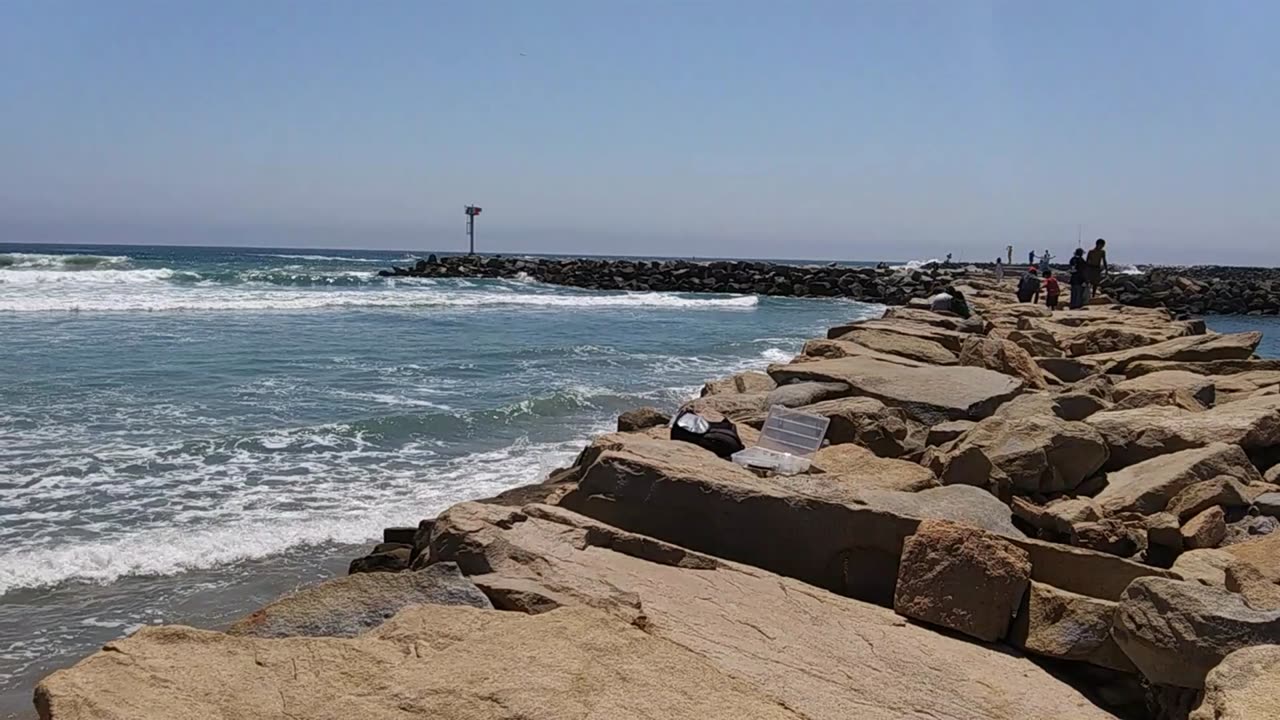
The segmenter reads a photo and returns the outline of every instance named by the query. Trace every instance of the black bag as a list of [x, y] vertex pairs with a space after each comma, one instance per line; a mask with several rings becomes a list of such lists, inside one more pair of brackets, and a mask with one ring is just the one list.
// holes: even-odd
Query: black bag
[[706, 432], [701, 434], [695, 433], [680, 426], [678, 422], [681, 417], [686, 414], [694, 414], [687, 411], [680, 413], [672, 424], [670, 436], [672, 440], [689, 442], [712, 452], [721, 458], [728, 459], [736, 452], [745, 449], [734, 424], [730, 420], [711, 421], [703, 418], [708, 425]]

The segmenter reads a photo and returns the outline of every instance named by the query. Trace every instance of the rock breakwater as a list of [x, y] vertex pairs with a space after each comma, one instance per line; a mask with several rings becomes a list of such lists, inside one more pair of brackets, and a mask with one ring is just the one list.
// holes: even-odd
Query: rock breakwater
[[384, 277], [471, 278], [525, 278], [552, 284], [597, 290], [677, 292], [700, 292], [798, 297], [840, 297], [879, 303], [898, 305], [962, 274], [959, 270], [939, 268], [896, 270], [885, 267], [860, 267], [834, 264], [802, 265], [752, 261], [633, 260], [625, 259], [550, 258], [483, 256], [437, 256], [433, 255], [410, 266], [381, 271]]
[[[1010, 287], [977, 274], [960, 280], [976, 316], [968, 320], [915, 307], [911, 293], [879, 319], [837, 325], [788, 362], [710, 382], [689, 405], [712, 420], [733, 420], [744, 443], [753, 445], [772, 405], [782, 405], [831, 420], [809, 472], [786, 477], [752, 472], [689, 442], [674, 441], [662, 421], [675, 407], [631, 412], [543, 482], [452, 507], [416, 528], [398, 528], [351, 570], [393, 573], [394, 583], [338, 579], [299, 591], [219, 633], [178, 627], [148, 628], [41, 682], [36, 705], [45, 720], [170, 717], [555, 719], [600, 717], [727, 718], [1008, 720], [1030, 718], [1173, 720], [1256, 716], [1216, 714], [1221, 708], [1270, 708], [1265, 689], [1280, 683], [1280, 665], [1262, 661], [1280, 651], [1280, 485], [1280, 370], [1254, 355], [1260, 333], [1214, 334], [1163, 309], [1103, 303], [1071, 312], [1012, 302]], [[649, 274], [615, 275], [586, 261], [543, 261], [540, 279], [637, 290]], [[530, 271], [529, 260], [432, 262], [421, 273], [463, 271], [490, 278]], [[672, 281], [720, 291], [756, 271], [706, 266]]]

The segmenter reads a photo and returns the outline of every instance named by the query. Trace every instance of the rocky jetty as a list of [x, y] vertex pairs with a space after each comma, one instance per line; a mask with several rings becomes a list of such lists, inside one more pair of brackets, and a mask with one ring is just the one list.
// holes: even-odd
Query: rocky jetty
[[[1274, 718], [1280, 661], [1280, 365], [1254, 357], [1259, 333], [1220, 335], [1163, 310], [1104, 303], [1071, 312], [1011, 303], [1010, 286], [971, 276], [961, 287], [977, 315], [970, 321], [909, 306], [832, 328], [789, 362], [710, 381], [689, 408], [734, 422], [747, 446], [755, 442], [770, 406], [781, 405], [831, 419], [810, 471], [788, 477], [750, 471], [689, 442], [673, 441], [665, 422], [677, 408], [636, 408], [543, 482], [454, 506], [414, 528], [391, 528], [370, 555], [352, 562], [351, 575], [299, 590], [238, 621], [226, 633], [175, 626], [146, 628], [40, 683], [34, 701], [44, 720], [174, 718], [440, 718], [552, 720], [564, 718], [978, 720], [1210, 720]], [[726, 288], [757, 271], [708, 266], [675, 282]], [[499, 275], [531, 261], [474, 260], [466, 267]], [[586, 287], [603, 270], [570, 271]], [[629, 283], [649, 284], [638, 262]], [[542, 260], [543, 279], [563, 264]]]
[[1199, 266], [1187, 268], [1154, 268], [1143, 274], [1112, 274], [1105, 279], [1103, 287], [1108, 294], [1123, 304], [1144, 307], [1164, 307], [1175, 313], [1192, 315], [1217, 314], [1280, 315], [1280, 270], [1261, 268], [1239, 268], [1215, 266]]
[[[862, 267], [836, 264], [808, 265], [752, 261], [653, 260], [432, 255], [409, 266], [397, 266], [379, 273], [385, 277], [470, 278], [526, 278], [552, 284], [596, 290], [630, 291], [699, 292], [799, 297], [841, 297], [890, 305], [902, 305], [929, 292], [934, 286], [952, 284], [970, 278], [990, 278], [991, 265], [931, 265], [921, 268]], [[1199, 266], [1185, 268], [1155, 267], [1141, 274], [1112, 273], [1105, 278], [1102, 287], [1110, 301], [1135, 307], [1168, 309], [1173, 315], [1235, 314], [1280, 315], [1280, 269]], [[1061, 278], [1068, 273], [1066, 266], [1054, 268]]]
[[385, 277], [472, 278], [525, 278], [558, 285], [598, 290], [729, 293], [800, 297], [842, 297], [879, 303], [899, 305], [930, 290], [936, 284], [949, 282], [962, 271], [934, 266], [927, 269], [906, 270], [840, 265], [799, 265], [751, 261], [715, 261], [552, 258], [484, 256], [432, 256], [408, 266], [379, 271]]

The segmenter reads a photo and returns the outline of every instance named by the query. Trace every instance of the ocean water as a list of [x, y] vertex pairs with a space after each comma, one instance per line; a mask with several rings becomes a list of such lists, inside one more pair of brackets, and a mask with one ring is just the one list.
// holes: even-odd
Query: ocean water
[[172, 622], [217, 628], [298, 585], [337, 574], [389, 525], [412, 525], [455, 502], [535, 481], [572, 458], [591, 435], [608, 430], [620, 411], [646, 403], [670, 409], [710, 378], [787, 359], [831, 324], [880, 313], [878, 307], [854, 302], [661, 293], [588, 292], [524, 282], [377, 278], [376, 270], [413, 259], [403, 253], [179, 248], [0, 246], [0, 713], [27, 713], [35, 680], [145, 623]]

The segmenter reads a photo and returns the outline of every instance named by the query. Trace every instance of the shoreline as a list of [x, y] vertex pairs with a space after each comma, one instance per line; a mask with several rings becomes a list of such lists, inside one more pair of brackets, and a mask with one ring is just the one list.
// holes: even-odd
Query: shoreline
[[[621, 420], [619, 431], [592, 439], [574, 462], [543, 481], [455, 505], [421, 528], [403, 528], [363, 560], [369, 570], [300, 590], [300, 596], [344, 599], [323, 621], [326, 632], [301, 631], [317, 621], [285, 597], [232, 625], [231, 636], [245, 639], [298, 635], [332, 644], [347, 636], [367, 610], [352, 589], [371, 583], [397, 587], [375, 593], [378, 606], [452, 622], [451, 603], [489, 607], [534, 623], [550, 608], [598, 608], [586, 622], [664, 640], [711, 664], [724, 682], [753, 681], [752, 666], [710, 650], [702, 639], [674, 632], [678, 627], [717, 627], [697, 606], [705, 596], [671, 605], [692, 573], [722, 598], [765, 637], [807, 637], [776, 593], [821, 593], [824, 622], [834, 627], [876, 627], [885, 646], [868, 656], [812, 638], [794, 647], [763, 646], [749, 655], [785, 680], [797, 660], [884, 669], [878, 664], [922, 646], [938, 661], [917, 678], [892, 674], [909, 689], [898, 701], [924, 709], [937, 699], [988, 708], [996, 696], [1015, 705], [1012, 716], [1036, 716], [1048, 705], [1076, 709], [1080, 718], [1115, 717], [1153, 699], [1199, 703], [1205, 676], [1222, 657], [1185, 663], [1182, 656], [1225, 647], [1216, 636], [1188, 648], [1168, 647], [1121, 622], [1140, 605], [1139, 591], [1175, 598], [1169, 613], [1178, 613], [1191, 584], [1175, 562], [1183, 554], [1259, 542], [1254, 500], [1271, 491], [1279, 437], [1257, 435], [1280, 425], [1280, 361], [1253, 360], [1258, 334], [1216, 335], [1160, 310], [1102, 303], [1059, 313], [1010, 302], [1012, 293], [977, 275], [956, 279], [983, 320], [970, 324], [918, 308], [919, 289], [947, 275], [906, 271], [902, 283], [883, 282], [906, 297], [880, 319], [848, 323], [810, 341], [794, 360], [709, 383], [692, 408], [735, 421], [749, 446], [769, 405], [782, 404], [829, 415], [834, 425], [817, 460], [821, 475], [760, 479], [685, 443], [670, 441], [658, 419], [671, 407]], [[1027, 558], [1024, 601], [968, 587], [959, 597], [938, 598], [922, 585], [918, 604], [901, 603], [892, 591], [919, 569], [910, 554], [911, 538], [932, 537], [935, 519], [962, 523], [964, 540]], [[1246, 505], [1224, 500], [1192, 515], [1164, 517], [1179, 490], [1211, 481], [1176, 463], [1162, 480], [1159, 509], [1143, 494], [1135, 501], [1123, 488], [1143, 462], [1213, 449], [1212, 467], [1252, 491]], [[789, 682], [756, 690], [771, 701], [825, 718], [817, 695]], [[1018, 677], [1026, 688], [959, 686], [954, 681], [972, 664]], [[1070, 599], [1064, 612], [1099, 633], [1062, 636], [1033, 608]], [[81, 696], [65, 679], [92, 672], [83, 662], [40, 686], [50, 708]], [[929, 608], [953, 607], [1000, 626], [989, 607], [1007, 608], [998, 636]], [[169, 682], [161, 669], [153, 675], [107, 673], [145, 696]], [[828, 693], [853, 700], [876, 696], [882, 690], [832, 678]], [[1147, 447], [1130, 439], [1139, 424], [1145, 432], [1172, 433], [1183, 446]], [[831, 552], [861, 569], [852, 574], [806, 560]], [[676, 283], [739, 283], [731, 266], [723, 279], [709, 275], [680, 276]], [[1213, 586], [1213, 608], [1227, 608], [1241, 593]], [[1063, 666], [1053, 676], [1018, 658], [1045, 657]], [[121, 644], [141, 653], [152, 652], [145, 631]], [[513, 260], [495, 268], [480, 263], [474, 271], [530, 272]], [[845, 546], [837, 527], [854, 528], [863, 545]], [[456, 602], [417, 605], [442, 587]], [[971, 643], [965, 636], [1006, 643], [998, 653]], [[1033, 451], [1012, 457], [1001, 446], [1015, 439]], [[1220, 520], [1223, 536], [1210, 541], [1200, 526]], [[765, 581], [749, 592], [738, 585], [748, 577]], [[943, 565], [966, 561], [935, 549]], [[1232, 435], [1223, 433], [1218, 417], [1231, 418]], [[430, 592], [415, 585], [434, 572]], [[622, 275], [618, 286], [647, 281]], [[740, 580], [718, 585], [727, 572]], [[1178, 423], [1158, 425], [1171, 412]]]

